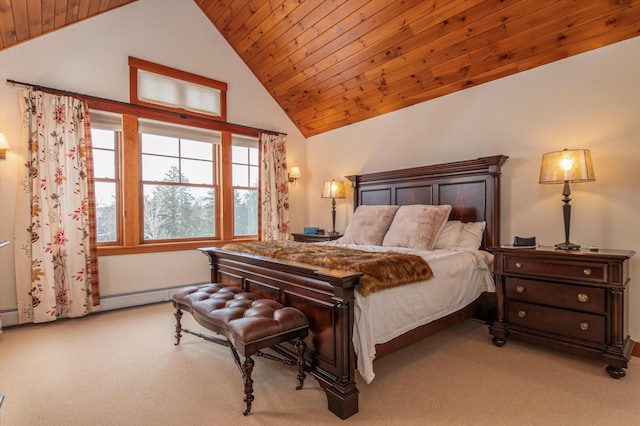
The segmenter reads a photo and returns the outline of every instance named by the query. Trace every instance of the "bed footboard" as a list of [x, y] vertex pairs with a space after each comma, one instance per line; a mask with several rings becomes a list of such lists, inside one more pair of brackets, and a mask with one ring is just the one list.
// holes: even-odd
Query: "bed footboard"
[[[354, 314], [354, 287], [361, 274], [317, 267], [293, 262], [282, 261], [249, 254], [226, 251], [215, 248], [204, 248], [200, 250], [208, 256], [211, 269], [211, 281], [236, 286], [265, 298], [273, 299], [285, 305], [294, 307], [302, 311], [309, 318], [310, 334], [305, 340], [307, 347], [306, 362], [310, 372], [326, 392], [329, 410], [343, 420], [358, 412], [358, 390], [355, 383], [356, 357], [353, 348], [352, 341]], [[288, 342], [274, 348], [283, 355], [295, 361], [297, 354], [295, 346]]]

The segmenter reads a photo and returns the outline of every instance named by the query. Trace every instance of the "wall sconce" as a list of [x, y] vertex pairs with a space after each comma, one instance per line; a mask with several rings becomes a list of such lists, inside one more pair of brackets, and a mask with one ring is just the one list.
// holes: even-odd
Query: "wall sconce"
[[565, 242], [556, 244], [554, 248], [564, 250], [580, 250], [580, 245], [569, 242], [569, 236], [571, 209], [569, 194], [571, 194], [569, 186], [569, 182], [580, 182], [595, 181], [595, 175], [591, 158], [590, 150], [586, 149], [566, 150], [547, 153], [543, 155], [540, 172], [539, 183], [563, 183], [563, 211], [565, 234]]
[[288, 180], [291, 185], [294, 186], [296, 185], [298, 179], [301, 178], [301, 172], [299, 167], [293, 166], [288, 174]]
[[6, 153], [10, 148], [10, 147], [7, 140], [5, 136], [1, 131], [0, 134], [0, 159], [6, 159]]

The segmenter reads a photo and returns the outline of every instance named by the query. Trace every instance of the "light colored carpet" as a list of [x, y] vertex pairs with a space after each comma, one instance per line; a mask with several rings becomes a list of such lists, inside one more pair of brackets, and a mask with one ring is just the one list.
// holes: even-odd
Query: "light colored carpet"
[[[376, 379], [368, 385], [359, 380], [360, 412], [343, 422], [328, 411], [325, 395], [315, 379], [308, 377], [304, 390], [296, 391], [295, 368], [257, 357], [254, 373], [255, 400], [250, 416], [243, 416], [241, 376], [227, 348], [185, 334], [180, 346], [174, 346], [173, 306], [164, 304], [96, 314], [83, 318], [40, 325], [8, 328], [0, 336], [0, 393], [6, 396], [0, 410], [1, 426], [46, 425], [231, 425], [333, 424], [412, 425], [640, 425], [640, 363], [635, 357], [630, 364], [627, 377], [617, 380], [610, 378], [599, 360], [541, 348], [522, 341], [511, 340], [502, 348], [494, 347], [484, 324], [471, 320], [415, 344], [376, 362]], [[184, 327], [198, 329], [188, 313], [184, 315]]]

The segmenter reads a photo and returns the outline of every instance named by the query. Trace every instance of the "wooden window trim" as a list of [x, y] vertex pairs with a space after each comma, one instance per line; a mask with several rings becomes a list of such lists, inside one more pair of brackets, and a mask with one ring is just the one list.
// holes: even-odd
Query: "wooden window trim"
[[[133, 57], [129, 57], [128, 60], [130, 76], [130, 103], [154, 108], [163, 109], [177, 113], [183, 113], [187, 112], [191, 115], [209, 119], [212, 118], [227, 122], [227, 104], [226, 97], [228, 84], [206, 77], [154, 63]], [[168, 77], [173, 78], [216, 89], [220, 91], [220, 115], [216, 116], [178, 108], [172, 108], [165, 105], [150, 103], [138, 99], [138, 89], [137, 85], [138, 79], [138, 69], [151, 72]]]
[[122, 161], [123, 167], [122, 173], [123, 189], [123, 202], [124, 208], [121, 213], [123, 214], [123, 246], [127, 247], [138, 246], [140, 243], [141, 204], [140, 197], [141, 188], [140, 175], [140, 146], [138, 136], [138, 117], [130, 114], [123, 114], [122, 118], [123, 124], [123, 157]]
[[[234, 217], [233, 208], [232, 166], [232, 138], [230, 133], [224, 132], [222, 135], [222, 169], [221, 173], [222, 181], [229, 184], [221, 185], [222, 190], [221, 193], [222, 197], [221, 206], [221, 219]], [[227, 238], [231, 239], [233, 235], [233, 220], [221, 220], [221, 238], [223, 239]]]
[[[120, 150], [121, 178], [123, 188], [122, 193], [123, 212], [126, 212], [121, 219], [123, 241], [121, 245], [105, 243], [97, 248], [99, 256], [193, 250], [204, 247], [219, 247], [231, 241], [255, 241], [256, 237], [233, 238], [233, 221], [224, 218], [233, 218], [233, 199], [231, 153], [232, 134], [236, 134], [259, 138], [259, 130], [210, 120], [202, 120], [196, 117], [181, 117], [173, 113], [149, 109], [145, 107], [115, 102], [102, 99], [87, 99], [90, 108], [122, 114], [123, 123], [122, 136], [122, 146]], [[219, 131], [221, 132], [220, 165], [219, 172], [220, 182], [219, 201], [221, 207], [217, 227], [220, 231], [218, 239], [210, 239], [152, 242], [144, 242], [141, 237], [143, 228], [142, 214], [139, 143], [137, 118], [145, 118]]]

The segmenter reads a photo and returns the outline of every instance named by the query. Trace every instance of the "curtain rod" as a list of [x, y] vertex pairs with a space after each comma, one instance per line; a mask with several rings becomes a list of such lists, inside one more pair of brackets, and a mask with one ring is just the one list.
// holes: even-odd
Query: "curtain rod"
[[181, 113], [148, 106], [132, 104], [126, 102], [109, 99], [65, 90], [28, 83], [7, 79], [6, 82], [15, 85], [20, 85], [34, 88], [40, 90], [50, 91], [62, 94], [77, 96], [100, 101], [112, 102], [112, 103], [146, 109], [151, 111], [155, 111], [177, 115], [183, 118], [188, 118], [213, 122], [221, 124], [235, 126], [260, 132], [286, 136], [286, 133], [270, 130], [262, 129], [244, 125], [236, 124], [218, 120], [187, 114], [189, 113]]

